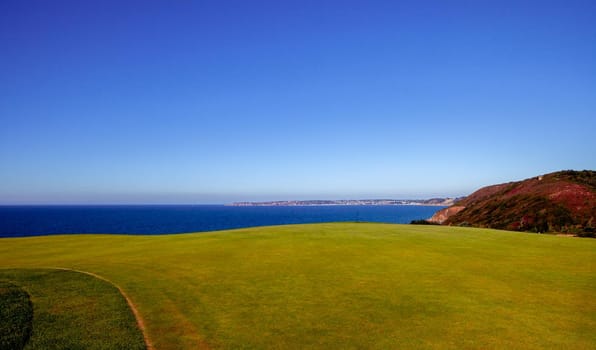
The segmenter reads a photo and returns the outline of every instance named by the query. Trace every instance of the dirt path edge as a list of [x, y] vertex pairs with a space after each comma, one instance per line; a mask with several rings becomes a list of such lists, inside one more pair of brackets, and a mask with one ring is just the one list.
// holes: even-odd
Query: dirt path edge
[[56, 267], [51, 268], [51, 269], [67, 271], [75, 272], [88, 275], [108, 283], [115, 287], [124, 298], [132, 312], [136, 320], [137, 325], [141, 331], [144, 341], [147, 350], [155, 350], [147, 334], [147, 330], [144, 321], [135, 305], [122, 288], [113, 282], [106, 278], [95, 273], [86, 271], [68, 268]]

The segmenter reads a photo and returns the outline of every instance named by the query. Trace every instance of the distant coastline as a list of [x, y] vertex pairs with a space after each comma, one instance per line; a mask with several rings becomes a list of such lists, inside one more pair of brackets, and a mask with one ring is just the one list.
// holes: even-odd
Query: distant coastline
[[399, 205], [428, 206], [450, 206], [462, 198], [432, 198], [423, 200], [415, 199], [366, 199], [334, 200], [294, 200], [276, 201], [254, 202], [235, 202], [226, 205], [230, 206], [352, 206]]

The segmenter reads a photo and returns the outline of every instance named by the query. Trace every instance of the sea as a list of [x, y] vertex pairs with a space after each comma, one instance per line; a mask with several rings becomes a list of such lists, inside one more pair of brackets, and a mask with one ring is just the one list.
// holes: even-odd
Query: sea
[[200, 232], [273, 225], [332, 222], [361, 222], [408, 223], [415, 220], [428, 218], [444, 207], [436, 206], [403, 205], [373, 206], [250, 206], [245, 207], [218, 205], [112, 205], [54, 206], [0, 206], [0, 237], [17, 237], [62, 234], [72, 234], [91, 233], [114, 234], [149, 235]]

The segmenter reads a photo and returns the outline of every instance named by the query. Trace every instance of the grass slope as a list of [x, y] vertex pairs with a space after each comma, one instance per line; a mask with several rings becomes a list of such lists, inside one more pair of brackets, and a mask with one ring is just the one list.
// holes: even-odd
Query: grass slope
[[24, 350], [49, 349], [100, 349], [104, 350], [113, 349], [145, 349], [143, 337], [137, 326], [134, 317], [125, 300], [116, 288], [108, 283], [88, 275], [75, 272], [50, 269], [1, 269], [0, 280], [9, 280], [27, 290], [33, 303], [33, 330]]
[[145, 321], [149, 336], [157, 349], [236, 348], [290, 349], [295, 348], [337, 348], [518, 349], [590, 349], [596, 345], [596, 240], [589, 240], [468, 228], [352, 223], [267, 227], [198, 234], [151, 236], [81, 235], [0, 239], [0, 267], [11, 268], [58, 266], [94, 272], [109, 279], [123, 288], [138, 308]]

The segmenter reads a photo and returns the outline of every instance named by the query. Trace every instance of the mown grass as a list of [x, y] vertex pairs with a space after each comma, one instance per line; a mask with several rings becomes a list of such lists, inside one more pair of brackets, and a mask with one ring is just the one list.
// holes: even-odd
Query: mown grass
[[[12, 284], [20, 285], [30, 293], [33, 306], [33, 319], [31, 337], [23, 349], [30, 350], [67, 349], [71, 350], [80, 349], [145, 349], [144, 341], [135, 319], [125, 300], [115, 287], [106, 282], [78, 272], [49, 269], [2, 269], [0, 273], [0, 280], [10, 280]], [[8, 346], [6, 349], [19, 349]]]
[[107, 278], [122, 287], [137, 306], [146, 324], [149, 336], [157, 349], [235, 348], [274, 349], [331, 348], [354, 349], [420, 348], [429, 349], [591, 349], [596, 342], [596, 240], [582, 239], [469, 228], [355, 223], [280, 226], [196, 234], [153, 236], [81, 235], [0, 239], [0, 266], [14, 268], [59, 266], [94, 272]]
[[7, 281], [0, 280], [0, 350], [21, 350], [25, 345], [31, 332], [33, 315], [33, 308], [28, 293], [21, 288]]

